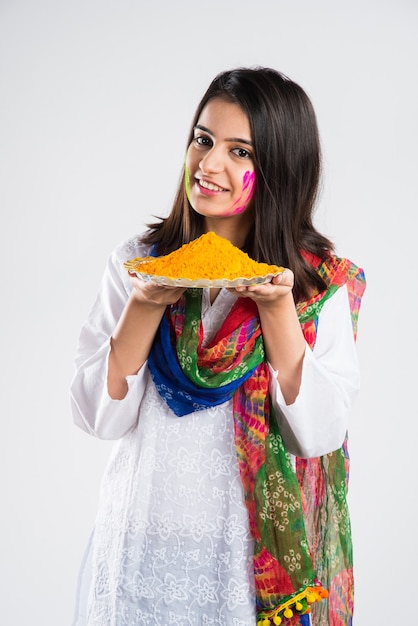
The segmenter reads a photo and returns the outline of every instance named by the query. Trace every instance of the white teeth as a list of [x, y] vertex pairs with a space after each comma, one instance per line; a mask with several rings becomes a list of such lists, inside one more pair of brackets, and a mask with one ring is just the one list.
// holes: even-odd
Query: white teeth
[[200, 186], [212, 191], [225, 191], [225, 189], [213, 184], [208, 182], [201, 179], [199, 181]]

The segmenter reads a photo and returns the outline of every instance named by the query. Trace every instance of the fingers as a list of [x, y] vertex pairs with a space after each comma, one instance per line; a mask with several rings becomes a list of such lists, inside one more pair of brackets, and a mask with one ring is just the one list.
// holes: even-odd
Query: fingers
[[274, 276], [270, 282], [262, 284], [247, 286], [239, 286], [232, 290], [238, 297], [249, 297], [256, 301], [273, 301], [287, 295], [292, 290], [294, 283], [294, 274], [290, 269], [286, 269], [276, 276]]
[[280, 285], [285, 286], [292, 288], [293, 288], [294, 282], [294, 276], [293, 272], [289, 269], [285, 268], [281, 273], [273, 277], [273, 278], [271, 282], [276, 285]]
[[177, 302], [186, 289], [183, 287], [174, 287], [163, 285], [158, 285], [150, 281], [140, 278], [135, 274], [130, 273], [131, 280], [133, 287], [133, 295], [140, 301], [162, 305], [169, 305]]

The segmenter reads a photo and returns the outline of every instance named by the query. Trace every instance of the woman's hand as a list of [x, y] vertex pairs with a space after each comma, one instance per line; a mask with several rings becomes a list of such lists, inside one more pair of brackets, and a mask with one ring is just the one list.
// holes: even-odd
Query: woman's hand
[[290, 269], [286, 269], [276, 276], [269, 282], [264, 284], [238, 287], [231, 289], [238, 297], [248, 297], [254, 300], [260, 307], [268, 307], [276, 305], [280, 305], [281, 299], [285, 296], [292, 295], [292, 291], [294, 284], [294, 274]]
[[186, 288], [182, 287], [173, 287], [162, 285], [157, 285], [154, 283], [139, 278], [136, 274], [129, 272], [130, 277], [133, 288], [131, 296], [134, 300], [147, 304], [165, 307], [174, 303], [177, 302], [184, 292]]

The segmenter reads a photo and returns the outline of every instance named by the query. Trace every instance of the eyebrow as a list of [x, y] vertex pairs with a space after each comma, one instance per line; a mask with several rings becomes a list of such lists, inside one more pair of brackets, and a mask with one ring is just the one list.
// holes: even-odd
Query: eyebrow
[[[232, 142], [243, 143], [252, 147], [253, 146], [253, 142], [247, 139], [235, 137], [230, 137], [232, 138], [226, 138], [225, 141], [230, 142]], [[207, 128], [201, 125], [197, 124], [194, 128], [195, 130], [198, 129], [208, 133], [209, 134], [213, 136], [215, 135]]]

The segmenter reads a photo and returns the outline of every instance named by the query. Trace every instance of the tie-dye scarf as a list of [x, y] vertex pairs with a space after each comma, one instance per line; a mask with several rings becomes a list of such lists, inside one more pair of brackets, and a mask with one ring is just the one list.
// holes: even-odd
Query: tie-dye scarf
[[[222, 403], [232, 397], [236, 448], [251, 531], [255, 543], [254, 570], [257, 602], [258, 624], [278, 624], [285, 622], [290, 626], [304, 623], [302, 615], [312, 611], [315, 626], [350, 626], [352, 612], [352, 556], [349, 519], [346, 502], [348, 459], [345, 446], [334, 453], [315, 459], [296, 459], [296, 473], [272, 412], [269, 395], [269, 369], [265, 359], [263, 340], [256, 305], [251, 300], [238, 298], [219, 331], [209, 345], [202, 347], [201, 289], [188, 289], [180, 300], [168, 309], [162, 321], [149, 358], [149, 367], [159, 393], [176, 415], [180, 416]], [[346, 260], [332, 257], [316, 269], [328, 285], [328, 289], [296, 307], [307, 344], [314, 346], [318, 316], [326, 300], [343, 284], [347, 284], [355, 334], [359, 306], [365, 283], [362, 271]], [[308, 261], [317, 267], [319, 260], [311, 256]], [[316, 602], [329, 596], [329, 601]]]

